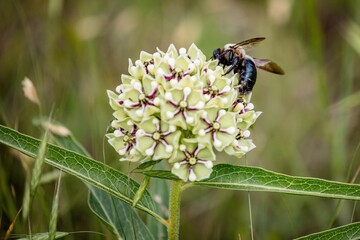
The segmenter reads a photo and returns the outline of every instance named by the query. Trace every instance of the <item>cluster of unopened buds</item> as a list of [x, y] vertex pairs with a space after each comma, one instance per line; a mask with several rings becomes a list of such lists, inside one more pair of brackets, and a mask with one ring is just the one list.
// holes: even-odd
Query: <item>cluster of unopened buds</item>
[[107, 134], [108, 141], [121, 156], [120, 161], [144, 162], [158, 160], [167, 160], [172, 166], [171, 172], [184, 181], [198, 181], [208, 178], [212, 171], [213, 163], [216, 159], [215, 151], [224, 151], [229, 154], [240, 158], [255, 147], [251, 139], [249, 128], [261, 113], [254, 111], [254, 106], [250, 101], [251, 94], [240, 95], [236, 87], [238, 83], [238, 74], [230, 73], [224, 76], [224, 68], [218, 65], [218, 60], [206, 60], [206, 56], [193, 44], [188, 49], [182, 48], [178, 50], [171, 44], [166, 53], [159, 50], [152, 54], [142, 51], [140, 55], [140, 59], [133, 62], [129, 59], [128, 75], [121, 75], [121, 84], [116, 87], [116, 92], [108, 90], [108, 95], [112, 109], [114, 118], [111, 124], [114, 131]]

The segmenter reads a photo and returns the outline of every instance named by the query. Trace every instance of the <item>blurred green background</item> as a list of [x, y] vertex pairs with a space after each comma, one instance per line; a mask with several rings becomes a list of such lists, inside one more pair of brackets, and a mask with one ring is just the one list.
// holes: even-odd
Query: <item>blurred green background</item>
[[[165, 51], [171, 42], [178, 48], [190, 46], [193, 41], [209, 58], [215, 48], [254, 37], [267, 37], [265, 41], [249, 54], [253, 56], [272, 59], [285, 69], [287, 75], [279, 76], [260, 71], [252, 98], [256, 110], [263, 112], [251, 133], [257, 148], [245, 157], [248, 164], [292, 175], [318, 177], [341, 181], [350, 181], [360, 164], [356, 149], [360, 139], [360, 57], [360, 2], [351, 0], [337, 1], [333, 0], [311, 1], [270, 0], [240, 1], [230, 0], [134, 1], [57, 0], [43, 1], [1, 0], [0, 6], [0, 107], [2, 122], [27, 134], [41, 138], [41, 129], [32, 123], [32, 119], [40, 115], [37, 107], [23, 96], [21, 82], [27, 75], [37, 87], [42, 106], [43, 115], [48, 115], [54, 106], [54, 118], [66, 125], [93, 156], [100, 161], [104, 160], [117, 168], [127, 169], [128, 163], [119, 163], [115, 152], [104, 140], [105, 131], [112, 117], [112, 111], [108, 104], [106, 89], [114, 90], [119, 83], [121, 74], [127, 72], [128, 58], [136, 60], [141, 50], [153, 53], [157, 47]], [[181, 239], [250, 239], [248, 193], [242, 192], [197, 188], [187, 190], [183, 195], [181, 230]], [[330, 226], [336, 210], [336, 200], [268, 193], [251, 193], [252, 216], [255, 239], [288, 239], [326, 229]], [[62, 182], [58, 230], [76, 233], [65, 239], [113, 239], [111, 235], [87, 207], [87, 190], [80, 181], [67, 175]], [[26, 177], [33, 161], [0, 146], [0, 239], [21, 207]], [[55, 182], [51, 181], [38, 188], [29, 222], [18, 218], [12, 234], [28, 234], [29, 223], [33, 232], [47, 232]], [[360, 220], [360, 210], [351, 202], [344, 202], [333, 227]], [[236, 160], [220, 155], [219, 161], [245, 165], [245, 159]], [[47, 165], [43, 172], [53, 171]]]

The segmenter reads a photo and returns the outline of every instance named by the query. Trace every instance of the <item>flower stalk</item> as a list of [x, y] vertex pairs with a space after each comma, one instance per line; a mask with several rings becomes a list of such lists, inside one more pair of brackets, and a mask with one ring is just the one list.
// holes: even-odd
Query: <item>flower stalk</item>
[[179, 238], [180, 218], [180, 211], [181, 195], [183, 182], [180, 180], [171, 182], [170, 193], [169, 219], [168, 222], [169, 223], [168, 228], [168, 240], [178, 240]]

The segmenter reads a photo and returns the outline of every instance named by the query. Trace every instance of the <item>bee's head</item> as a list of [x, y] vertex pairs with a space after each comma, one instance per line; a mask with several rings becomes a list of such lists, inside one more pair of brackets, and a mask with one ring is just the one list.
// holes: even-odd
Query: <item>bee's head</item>
[[213, 51], [212, 59], [219, 59], [220, 55], [223, 51], [221, 48], [218, 48]]

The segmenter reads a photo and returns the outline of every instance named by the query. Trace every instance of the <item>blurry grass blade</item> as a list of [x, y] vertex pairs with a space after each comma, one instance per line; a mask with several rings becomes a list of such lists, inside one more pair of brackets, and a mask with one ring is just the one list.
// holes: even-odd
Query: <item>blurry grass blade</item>
[[[348, 169], [347, 177], [346, 178], [347, 182], [354, 183], [360, 173], [360, 167], [359, 165], [357, 169], [355, 172], [353, 177], [351, 179], [351, 173], [356, 160], [357, 160], [357, 155], [360, 149], [360, 142], [358, 142], [358, 144], [354, 152], [349, 166]], [[336, 220], [338, 216], [343, 205], [343, 201], [342, 200], [338, 200], [333, 216], [331, 218], [330, 222], [328, 226], [329, 228], [332, 227]], [[355, 201], [354, 205], [354, 209], [355, 209], [356, 203]]]
[[56, 186], [55, 195], [53, 200], [51, 213], [50, 217], [49, 230], [49, 238], [50, 240], [54, 240], [56, 238], [57, 220], [58, 215], [59, 199], [59, 193], [61, 182], [61, 172], [60, 172]]
[[60, 123], [53, 121], [49, 121], [48, 119], [40, 118], [36, 118], [33, 120], [33, 124], [42, 126], [45, 129], [49, 129], [58, 144], [64, 148], [71, 150], [80, 154], [85, 155], [90, 157], [90, 155], [86, 150], [74, 137], [69, 129]]
[[94, 15], [85, 17], [79, 19], [75, 25], [75, 29], [78, 36], [81, 40], [90, 40], [96, 37], [100, 34], [104, 27], [106, 18], [102, 15]]
[[358, 177], [360, 173], [360, 165], [358, 165], [357, 169], [354, 174], [352, 178], [351, 176], [351, 172], [356, 161], [358, 153], [359, 153], [360, 147], [360, 141], [359, 141], [355, 150], [352, 158], [351, 161], [349, 168], [349, 170], [347, 174], [347, 180], [350, 180], [350, 183], [354, 183]]
[[48, 139], [48, 131], [45, 131], [45, 132], [44, 136], [37, 153], [35, 161], [32, 171], [32, 173], [30, 183], [30, 187], [28, 187], [28, 182], [26, 183], [24, 196], [23, 203], [23, 214], [22, 212], [23, 219], [27, 218], [28, 215], [31, 207], [31, 203], [34, 196], [36, 192], [37, 187], [40, 181], [41, 174], [41, 170], [44, 162], [47, 145]]
[[[15, 217], [9, 226], [9, 227], [6, 232], [4, 238], [4, 240], [7, 240], [9, 238], [12, 231], [17, 220], [19, 214], [21, 210], [19, 210]], [[1, 224], [1, 220], [0, 222]]]
[[40, 180], [41, 170], [45, 159], [45, 155], [48, 141], [48, 131], [45, 131], [45, 133], [42, 141], [41, 142], [38, 153], [36, 157], [36, 158], [32, 173], [30, 187], [30, 196], [31, 200], [35, 194], [37, 186], [38, 186]]
[[[28, 239], [35, 240], [48, 240], [49, 238], [49, 233], [39, 233], [31, 235], [31, 239], [30, 237], [18, 238], [18, 240], [30, 240]], [[69, 235], [69, 233], [65, 232], [56, 232], [55, 239], [60, 239], [65, 237]]]
[[[102, 163], [85, 156], [51, 144], [48, 144], [48, 146], [45, 158], [45, 162], [57, 168], [61, 169], [65, 172], [72, 175], [105, 191], [129, 204], [132, 204], [134, 195], [139, 186], [139, 184], [122, 173]], [[12, 129], [0, 125], [0, 142], [5, 144], [22, 152], [27, 155], [34, 157], [36, 154], [40, 146], [40, 140], [31, 137], [20, 133]], [[143, 197], [136, 206], [137, 208], [146, 212], [151, 215], [164, 224], [167, 224], [166, 220], [155, 212], [155, 206], [153, 200], [148, 192], [146, 191]]]
[[329, 87], [327, 83], [327, 71], [325, 71], [325, 60], [323, 48], [325, 38], [323, 30], [321, 24], [320, 18], [318, 14], [319, 9], [318, 8], [317, 1], [309, 0], [305, 0], [296, 2], [298, 1], [293, 2], [293, 9], [301, 9], [307, 13], [307, 17], [304, 19], [302, 15], [298, 15], [302, 20], [302, 24], [303, 30], [309, 38], [307, 43], [309, 52], [312, 59], [314, 59], [316, 66], [316, 76], [314, 76], [316, 80], [316, 88], [319, 102], [322, 107], [327, 107], [329, 103]]
[[48, 6], [48, 13], [49, 17], [56, 17], [60, 16], [60, 14], [62, 10], [63, 4], [63, 0], [50, 0]]
[[358, 91], [344, 98], [335, 104], [335, 108], [333, 107], [330, 109], [334, 109], [341, 113], [345, 111], [351, 110], [351, 109], [360, 105], [360, 91]]
[[143, 181], [140, 185], [139, 188], [136, 193], [134, 198], [132, 206], [135, 207], [139, 201], [142, 197], [144, 193], [145, 192], [150, 180], [150, 177], [146, 176], [145, 177]]
[[303, 237], [297, 238], [294, 240], [351, 240], [360, 239], [360, 222], [355, 222], [357, 223], [354, 223], [342, 226], [328, 230], [308, 235]]
[[71, 131], [68, 128], [57, 122], [48, 118], [40, 117], [36, 118], [34, 118], [32, 122], [33, 122], [34, 125], [38, 126], [42, 126], [45, 130], [49, 130], [52, 133], [56, 135], [62, 136], [66, 136], [71, 135]]
[[32, 102], [40, 106], [40, 101], [38, 97], [36, 89], [33, 83], [29, 78], [25, 77], [25, 78], [22, 82], [23, 90], [25, 97], [29, 99]]
[[40, 182], [38, 183], [43, 184], [50, 183], [57, 180], [58, 179], [60, 174], [61, 174], [61, 171], [56, 169], [55, 170], [48, 172], [42, 174], [40, 180]]
[[71, 134], [70, 130], [63, 126], [58, 124], [55, 124], [50, 121], [47, 121], [43, 123], [45, 128], [52, 132], [53, 133], [60, 136], [67, 136]]
[[[17, 202], [14, 197], [17, 195], [14, 195], [14, 194], [12, 185], [10, 181], [10, 176], [11, 172], [5, 167], [4, 166], [5, 161], [8, 159], [10, 160], [12, 158], [8, 158], [10, 155], [10, 151], [6, 151], [2, 150], [5, 148], [0, 147], [1, 156], [0, 165], [0, 206], [2, 207], [0, 211], [0, 227], [2, 230], [1, 226], [5, 226], [4, 224], [5, 216], [14, 216], [17, 214], [18, 210], [19, 207]], [[1, 219], [3, 219], [3, 223], [2, 221]]]
[[30, 179], [28, 179], [25, 184], [24, 191], [22, 211], [22, 216], [24, 220], [26, 219], [29, 213], [30, 207]]
[[237, 166], [226, 164], [219, 164], [213, 167], [213, 172], [209, 178], [203, 181], [196, 182], [185, 185], [185, 188], [191, 186], [205, 186], [217, 188], [233, 190], [254, 191], [278, 192], [299, 195], [334, 198], [352, 200], [360, 200], [360, 185], [343, 183], [315, 178], [305, 177], [296, 177], [274, 172], [257, 167]]
[[48, 119], [39, 118], [34, 120], [34, 124], [41, 125], [44, 129], [48, 129], [52, 134], [58, 144], [59, 145], [66, 149], [71, 150], [77, 153], [90, 157], [90, 155], [88, 151], [77, 141], [68, 128], [57, 122], [53, 121], [49, 121]]
[[91, 187], [90, 190], [89, 201], [89, 205], [92, 211], [117, 235], [117, 239], [127, 239], [148, 240], [154, 239], [150, 232], [146, 226], [133, 208], [127, 204], [116, 198], [111, 196], [107, 193], [99, 189]]
[[354, 49], [359, 55], [360, 53], [360, 26], [354, 22], [350, 21], [349, 21], [345, 30], [346, 31], [344, 35], [346, 40]]

